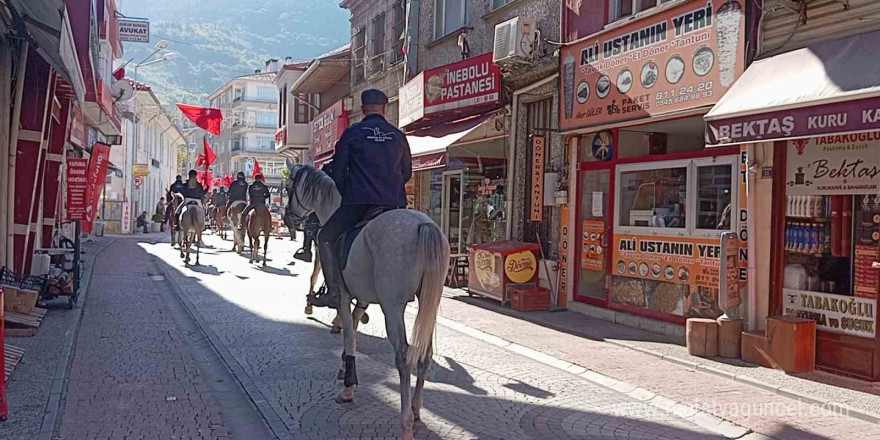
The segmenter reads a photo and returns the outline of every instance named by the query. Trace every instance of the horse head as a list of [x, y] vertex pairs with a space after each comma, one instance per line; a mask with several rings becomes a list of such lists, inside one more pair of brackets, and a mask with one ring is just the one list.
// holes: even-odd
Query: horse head
[[319, 217], [323, 215], [327, 217], [337, 208], [341, 200], [334, 182], [326, 173], [311, 166], [299, 164], [290, 168], [290, 178], [287, 185], [287, 189], [289, 196], [288, 207], [294, 217], [304, 218], [314, 212], [318, 213]]

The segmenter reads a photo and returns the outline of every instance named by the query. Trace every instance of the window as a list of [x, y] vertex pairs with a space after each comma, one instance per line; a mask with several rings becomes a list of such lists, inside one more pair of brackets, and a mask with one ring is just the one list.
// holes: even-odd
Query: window
[[295, 116], [294, 123], [301, 124], [305, 124], [309, 123], [317, 116], [320, 105], [319, 95], [315, 94], [295, 94]]
[[287, 87], [285, 83], [282, 88], [279, 96], [278, 117], [278, 122], [277, 126], [280, 128], [284, 126], [286, 122], [287, 118]]
[[233, 91], [233, 95], [232, 100], [233, 102], [238, 101], [244, 98], [244, 93], [243, 89], [235, 87]]
[[276, 102], [278, 98], [278, 89], [274, 87], [258, 87], [257, 92], [257, 96], [258, 100], [263, 101], [272, 102]]
[[493, 11], [498, 9], [508, 4], [513, 2], [515, 0], [492, 0], [492, 9]]
[[285, 164], [281, 162], [267, 162], [261, 164], [261, 168], [266, 176], [280, 176], [282, 168]]
[[256, 126], [261, 127], [275, 127], [275, 114], [270, 112], [256, 112], [256, 117], [255, 122]]
[[391, 38], [394, 38], [391, 42], [391, 64], [396, 64], [403, 61], [403, 43], [406, 36], [406, 9], [403, 4], [403, 1], [398, 1], [394, 6], [393, 12], [394, 18], [394, 26], [391, 30]]
[[[610, 12], [611, 22], [619, 20], [649, 9], [655, 7], [659, 4], [665, 4], [674, 0], [610, 0]], [[505, 0], [493, 0], [493, 2], [500, 1], [507, 1]]]
[[686, 227], [687, 167], [638, 170], [621, 172], [619, 184], [621, 188], [620, 193], [620, 226], [648, 227], [661, 228], [677, 228], [682, 229]]
[[701, 166], [697, 168], [697, 185], [698, 191], [697, 198], [697, 229], [706, 229], [727, 230], [731, 229], [731, 217], [735, 212], [731, 206], [732, 188], [732, 168], [727, 165], [719, 165], [715, 166]]
[[361, 82], [365, 79], [365, 49], [366, 41], [365, 28], [361, 26], [355, 33], [352, 38], [352, 45], [351, 43], [353, 57], [352, 70], [352, 80], [355, 85]]
[[246, 138], [232, 138], [231, 141], [231, 151], [239, 151], [245, 148], [246, 146]]
[[257, 136], [257, 148], [263, 150], [274, 150], [274, 138], [267, 136]]
[[463, 27], [469, 23], [469, 2], [466, 0], [434, 0], [434, 38], [436, 39], [447, 35]]
[[383, 11], [374, 18], [371, 25], [372, 29], [371, 46], [371, 55], [369, 69], [370, 75], [383, 71], [385, 67], [385, 14]]

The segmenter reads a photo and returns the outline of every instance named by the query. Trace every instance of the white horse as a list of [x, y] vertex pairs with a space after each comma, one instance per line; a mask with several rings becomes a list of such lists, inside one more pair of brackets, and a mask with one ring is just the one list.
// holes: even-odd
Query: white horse
[[[341, 319], [344, 338], [344, 388], [337, 400], [341, 402], [352, 402], [357, 382], [355, 359], [355, 335], [351, 305], [353, 298], [363, 304], [378, 303], [384, 313], [388, 338], [395, 350], [395, 364], [400, 377], [402, 436], [404, 440], [413, 440], [413, 422], [419, 418], [425, 376], [432, 357], [432, 339], [449, 262], [449, 244], [438, 226], [426, 215], [418, 211], [401, 209], [383, 213], [365, 226], [353, 243], [343, 274], [344, 286], [338, 313]], [[323, 172], [309, 166], [298, 165], [291, 167], [289, 189], [294, 214], [303, 217], [314, 211], [323, 225], [341, 205], [341, 197], [332, 179]], [[412, 338], [412, 345], [408, 345], [404, 318], [405, 306], [417, 296], [420, 300]], [[415, 365], [418, 369], [415, 391], [410, 391], [410, 376]], [[404, 272], [398, 268], [413, 268]]]

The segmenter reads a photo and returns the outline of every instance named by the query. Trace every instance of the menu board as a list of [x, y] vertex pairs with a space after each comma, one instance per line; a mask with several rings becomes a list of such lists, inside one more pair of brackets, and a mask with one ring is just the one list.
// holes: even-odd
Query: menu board
[[615, 267], [615, 275], [709, 288], [717, 289], [721, 286], [720, 260], [722, 252], [719, 238], [692, 238], [616, 235], [613, 256]]

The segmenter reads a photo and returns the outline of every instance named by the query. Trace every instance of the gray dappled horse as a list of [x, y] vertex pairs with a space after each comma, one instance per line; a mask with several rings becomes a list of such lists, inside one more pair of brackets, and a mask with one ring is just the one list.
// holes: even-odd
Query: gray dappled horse
[[[383, 213], [367, 224], [354, 241], [343, 272], [344, 286], [338, 313], [341, 319], [344, 338], [344, 388], [337, 400], [344, 403], [353, 400], [357, 381], [355, 362], [355, 337], [352, 311], [350, 306], [353, 298], [364, 304], [378, 303], [384, 313], [388, 338], [395, 350], [395, 363], [400, 378], [402, 439], [413, 440], [413, 422], [419, 418], [425, 376], [432, 357], [432, 339], [445, 278], [449, 263], [449, 244], [439, 228], [429, 217], [419, 211], [402, 209]], [[341, 197], [332, 179], [323, 172], [305, 164], [291, 167], [289, 189], [295, 216], [303, 217], [314, 211], [324, 225], [341, 204]], [[420, 300], [412, 338], [412, 345], [408, 345], [404, 318], [405, 306], [417, 296]], [[415, 391], [410, 391], [410, 376], [415, 365], [418, 369]], [[412, 268], [409, 272], [400, 268]]]
[[195, 243], [197, 247], [197, 252], [195, 264], [199, 265], [200, 248], [201, 244], [205, 221], [205, 211], [197, 202], [184, 206], [180, 216], [180, 231], [182, 242], [180, 249], [180, 257], [184, 259], [185, 264], [188, 265], [190, 261], [191, 244]]

